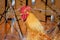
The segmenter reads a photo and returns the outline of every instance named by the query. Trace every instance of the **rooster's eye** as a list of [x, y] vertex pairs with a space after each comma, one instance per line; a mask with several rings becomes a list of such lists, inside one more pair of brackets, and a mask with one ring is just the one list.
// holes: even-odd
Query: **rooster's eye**
[[25, 9], [24, 13], [28, 13], [30, 11], [26, 10]]

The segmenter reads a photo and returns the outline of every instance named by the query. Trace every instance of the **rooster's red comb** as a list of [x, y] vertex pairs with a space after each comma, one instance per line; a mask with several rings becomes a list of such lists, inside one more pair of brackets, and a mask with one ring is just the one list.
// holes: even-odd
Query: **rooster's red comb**
[[20, 10], [21, 13], [24, 13], [25, 10], [28, 11], [31, 9], [30, 6], [23, 6]]

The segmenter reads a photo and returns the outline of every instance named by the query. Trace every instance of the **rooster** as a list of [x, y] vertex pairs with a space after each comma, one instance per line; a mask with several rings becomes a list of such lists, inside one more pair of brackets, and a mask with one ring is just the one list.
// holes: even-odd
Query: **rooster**
[[23, 6], [20, 11], [22, 20], [24, 21], [26, 26], [27, 30], [26, 40], [51, 40], [46, 34], [44, 30], [44, 28], [40, 22], [34, 14], [30, 12], [31, 8], [32, 7], [27, 6]]

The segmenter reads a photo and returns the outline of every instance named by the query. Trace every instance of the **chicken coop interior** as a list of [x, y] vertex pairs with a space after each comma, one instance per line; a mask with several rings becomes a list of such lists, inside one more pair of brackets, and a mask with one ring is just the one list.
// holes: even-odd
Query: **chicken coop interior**
[[60, 0], [0, 0], [0, 40], [60, 40]]

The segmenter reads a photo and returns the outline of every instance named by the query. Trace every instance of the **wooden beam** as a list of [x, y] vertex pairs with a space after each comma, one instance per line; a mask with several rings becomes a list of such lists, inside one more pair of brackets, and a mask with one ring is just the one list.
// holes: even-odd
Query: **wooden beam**
[[26, 7], [28, 4], [28, 0], [26, 0]]

